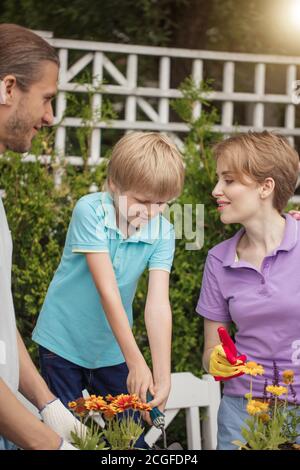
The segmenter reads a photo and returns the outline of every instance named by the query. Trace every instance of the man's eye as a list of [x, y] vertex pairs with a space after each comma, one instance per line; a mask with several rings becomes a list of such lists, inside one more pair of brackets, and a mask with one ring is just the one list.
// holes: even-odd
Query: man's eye
[[226, 185], [227, 184], [229, 184], [233, 183], [234, 180], [227, 180], [229, 179], [225, 180]]

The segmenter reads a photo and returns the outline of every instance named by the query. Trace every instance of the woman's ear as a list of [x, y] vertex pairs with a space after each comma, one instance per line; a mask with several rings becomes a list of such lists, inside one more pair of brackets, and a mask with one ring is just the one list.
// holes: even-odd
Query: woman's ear
[[265, 179], [265, 180], [261, 187], [260, 191], [260, 195], [261, 199], [264, 199], [268, 197], [274, 190], [275, 186], [275, 182], [273, 178], [269, 177]]

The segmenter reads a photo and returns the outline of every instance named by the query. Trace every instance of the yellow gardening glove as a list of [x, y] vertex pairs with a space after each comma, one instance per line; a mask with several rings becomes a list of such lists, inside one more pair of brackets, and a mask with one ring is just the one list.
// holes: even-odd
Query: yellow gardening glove
[[220, 381], [220, 380], [224, 381], [243, 374], [240, 369], [240, 366], [244, 364], [243, 360], [237, 358], [234, 364], [231, 364], [228, 360], [225, 352], [222, 345], [218, 344], [213, 350], [210, 357], [209, 369], [209, 373], [214, 376], [215, 380]]

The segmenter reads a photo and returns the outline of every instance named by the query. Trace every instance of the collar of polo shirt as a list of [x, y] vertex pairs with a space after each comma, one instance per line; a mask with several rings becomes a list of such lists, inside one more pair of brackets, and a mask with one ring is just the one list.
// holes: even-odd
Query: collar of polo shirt
[[[297, 220], [288, 214], [282, 214], [286, 221], [284, 234], [283, 239], [279, 247], [275, 249], [272, 255], [276, 255], [280, 251], [289, 251], [294, 248], [297, 242], [298, 232], [298, 225]], [[223, 259], [223, 267], [236, 267], [236, 265], [240, 260], [236, 259], [237, 253], [236, 249], [240, 239], [245, 234], [245, 229], [241, 228], [231, 239], [232, 242], [229, 247]]]
[[[151, 244], [153, 244], [158, 237], [159, 233], [160, 225], [160, 213], [143, 226], [138, 230], [132, 235], [123, 241], [130, 242], [139, 242], [139, 241]], [[116, 223], [116, 213], [112, 196], [108, 192], [104, 192], [102, 195], [102, 203], [105, 215], [104, 219], [104, 223], [106, 227], [117, 232], [123, 239], [124, 237], [123, 235]]]

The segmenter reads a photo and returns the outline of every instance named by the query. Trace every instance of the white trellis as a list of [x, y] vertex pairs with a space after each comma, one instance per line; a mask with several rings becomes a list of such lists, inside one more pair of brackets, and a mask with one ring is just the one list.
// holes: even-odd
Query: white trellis
[[[85, 125], [79, 117], [66, 117], [60, 122], [67, 106], [66, 93], [86, 93], [90, 85], [76, 83], [76, 78], [87, 66], [92, 67], [93, 85], [97, 86], [102, 81], [105, 73], [106, 82], [101, 87], [101, 91], [94, 93], [92, 106], [95, 110], [100, 107], [103, 95], [125, 97], [124, 117], [108, 121], [93, 120], [90, 155], [88, 163], [95, 166], [102, 160], [102, 130], [109, 128], [123, 130], [153, 130], [170, 133], [180, 146], [181, 141], [177, 134], [188, 132], [188, 127], [184, 122], [170, 120], [170, 100], [182, 96], [179, 90], [171, 87], [172, 78], [171, 74], [173, 61], [180, 59], [189, 59], [191, 63], [190, 73], [196, 83], [200, 83], [204, 76], [208, 62], [222, 64], [223, 71], [222, 90], [208, 93], [207, 97], [213, 102], [221, 102], [221, 124], [213, 126], [215, 130], [226, 134], [241, 131], [269, 129], [287, 136], [293, 144], [295, 137], [300, 136], [300, 128], [296, 126], [296, 110], [295, 91], [297, 76], [297, 68], [300, 64], [300, 57], [293, 57], [274, 55], [265, 55], [154, 47], [51, 38], [51, 33], [39, 32], [58, 50], [61, 63], [59, 90], [56, 100], [56, 110], [55, 123], [60, 123], [56, 133], [55, 145], [58, 156], [62, 155], [73, 165], [82, 165], [82, 157], [74, 155], [66, 155], [66, 138], [68, 129]], [[285, 90], [275, 94], [266, 93], [266, 68], [270, 65], [280, 65], [285, 67], [286, 79]], [[235, 92], [236, 67], [240, 64], [252, 64], [254, 69], [253, 92]], [[158, 61], [158, 72], [156, 80], [139, 85], [139, 60], [154, 60]], [[271, 104], [285, 107], [284, 126], [270, 127], [265, 123], [265, 106]], [[234, 120], [234, 106], [241, 103], [253, 105], [251, 124], [237, 126]], [[82, 52], [82, 56], [74, 63], [70, 63], [70, 51]], [[201, 103], [194, 108], [195, 117], [201, 115]], [[145, 118], [141, 120], [137, 118], [138, 109], [142, 111]], [[119, 64], [120, 58], [126, 70], [120, 70]], [[151, 102], [154, 98], [158, 103], [157, 110]], [[26, 158], [31, 159], [30, 155]]]

